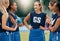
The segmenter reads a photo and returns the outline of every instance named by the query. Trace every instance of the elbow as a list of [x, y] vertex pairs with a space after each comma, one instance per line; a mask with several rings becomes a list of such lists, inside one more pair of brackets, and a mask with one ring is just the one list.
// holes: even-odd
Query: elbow
[[5, 29], [6, 26], [4, 25], [5, 26], [2, 25], [2, 29], [6, 30]]
[[24, 19], [23, 23], [24, 21], [24, 25], [27, 20], [25, 19]]

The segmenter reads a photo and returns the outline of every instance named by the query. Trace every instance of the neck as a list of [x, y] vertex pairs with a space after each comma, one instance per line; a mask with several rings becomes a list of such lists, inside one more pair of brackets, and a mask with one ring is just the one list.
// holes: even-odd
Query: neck
[[11, 13], [14, 13], [16, 11], [12, 10], [11, 9]]
[[37, 14], [40, 14], [41, 12], [42, 11], [39, 10], [35, 11]]
[[56, 12], [58, 15], [59, 17], [60, 15], [60, 11], [57, 10]]

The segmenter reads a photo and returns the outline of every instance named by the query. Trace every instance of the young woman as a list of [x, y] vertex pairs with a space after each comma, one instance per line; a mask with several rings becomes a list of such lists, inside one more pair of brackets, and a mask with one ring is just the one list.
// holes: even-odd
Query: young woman
[[18, 24], [18, 29], [17, 27], [16, 31], [12, 32], [12, 36], [10, 37], [12, 37], [12, 41], [20, 41], [20, 38], [19, 27], [20, 26], [22, 25], [22, 20], [20, 23], [20, 18], [16, 16], [15, 12], [17, 8], [16, 2], [11, 2], [9, 8], [8, 7], [9, 12], [9, 16], [10, 18], [9, 22], [9, 26], [12, 27], [16, 24]]
[[[26, 17], [25, 16], [24, 23], [26, 26], [30, 31], [29, 41], [45, 41], [44, 35], [44, 31], [42, 30], [46, 30], [45, 25], [45, 23], [46, 19], [50, 18], [43, 12], [42, 11], [42, 6], [40, 2], [39, 1], [35, 1], [37, 2], [34, 2], [34, 11], [30, 12]], [[30, 18], [30, 20], [31, 26], [29, 26], [27, 22]]]
[[0, 41], [10, 41], [9, 38], [10, 40], [9, 35], [10, 37], [9, 31], [14, 31], [18, 28], [17, 27], [16, 25], [14, 28], [9, 27], [8, 16], [7, 10], [6, 9], [8, 8], [9, 4], [9, 0], [1, 0], [0, 9]]
[[55, 1], [52, 2], [51, 0], [49, 3], [49, 6], [50, 10], [54, 11], [56, 14], [52, 16], [53, 20], [52, 21], [52, 26], [49, 27], [49, 29], [51, 32], [50, 36], [50, 40], [48, 41], [60, 41], [60, 3]]

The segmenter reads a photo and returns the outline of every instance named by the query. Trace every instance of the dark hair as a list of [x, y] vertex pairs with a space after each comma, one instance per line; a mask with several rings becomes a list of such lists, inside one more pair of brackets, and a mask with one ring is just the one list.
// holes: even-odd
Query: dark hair
[[59, 1], [56, 5], [56, 6], [60, 12], [60, 5]]
[[7, 10], [7, 11], [11, 10], [11, 6], [15, 3], [17, 2], [10, 2], [9, 6]]
[[57, 4], [57, 0], [52, 0], [49, 2], [51, 5], [52, 7], [56, 2]]
[[56, 6], [60, 12], [60, 3], [56, 0], [52, 0], [49, 2], [51, 5], [52, 7], [55, 3], [56, 5]]

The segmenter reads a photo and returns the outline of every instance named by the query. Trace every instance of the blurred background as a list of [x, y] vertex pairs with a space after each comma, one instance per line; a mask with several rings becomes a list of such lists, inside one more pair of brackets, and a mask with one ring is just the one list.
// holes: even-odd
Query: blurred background
[[[43, 11], [47, 13], [48, 15], [50, 14], [46, 11], [50, 11], [48, 7], [49, 1], [51, 0], [10, 0], [11, 2], [15, 1], [16, 2], [18, 7], [16, 12], [19, 17], [25, 17], [29, 12], [33, 10], [33, 3], [36, 1], [40, 1], [43, 5], [44, 9], [43, 7]], [[60, 1], [60, 0], [57, 0], [59, 1]]]
[[[16, 2], [18, 7], [16, 13], [21, 19], [22, 17], [22, 20], [25, 18], [28, 13], [34, 10], [33, 5], [34, 2], [36, 1], [40, 1], [42, 3], [43, 7], [43, 12], [47, 13], [51, 18], [51, 14], [55, 12], [50, 11], [48, 7], [49, 1], [51, 0], [10, 0], [11, 2], [15, 1]], [[27, 26], [23, 26], [21, 27], [20, 28], [20, 33], [21, 41], [28, 41], [29, 39], [29, 30], [25, 27]], [[46, 41], [50, 40], [49, 39], [49, 30], [47, 33], [45, 30], [45, 33]], [[29, 23], [31, 22], [29, 21], [28, 21]], [[58, 0], [59, 1], [60, 3], [60, 0]]]
[[[42, 3], [43, 7], [43, 12], [47, 13], [51, 18], [51, 14], [54, 13], [50, 11], [48, 7], [49, 1], [51, 0], [10, 0], [11, 2], [15, 1], [16, 2], [18, 7], [16, 13], [17, 15], [23, 19], [25, 19], [23, 18], [27, 16], [26, 15], [34, 9], [33, 7], [33, 3], [36, 1], [40, 1]], [[59, 1], [60, 3], [60, 0], [58, 0]]]

